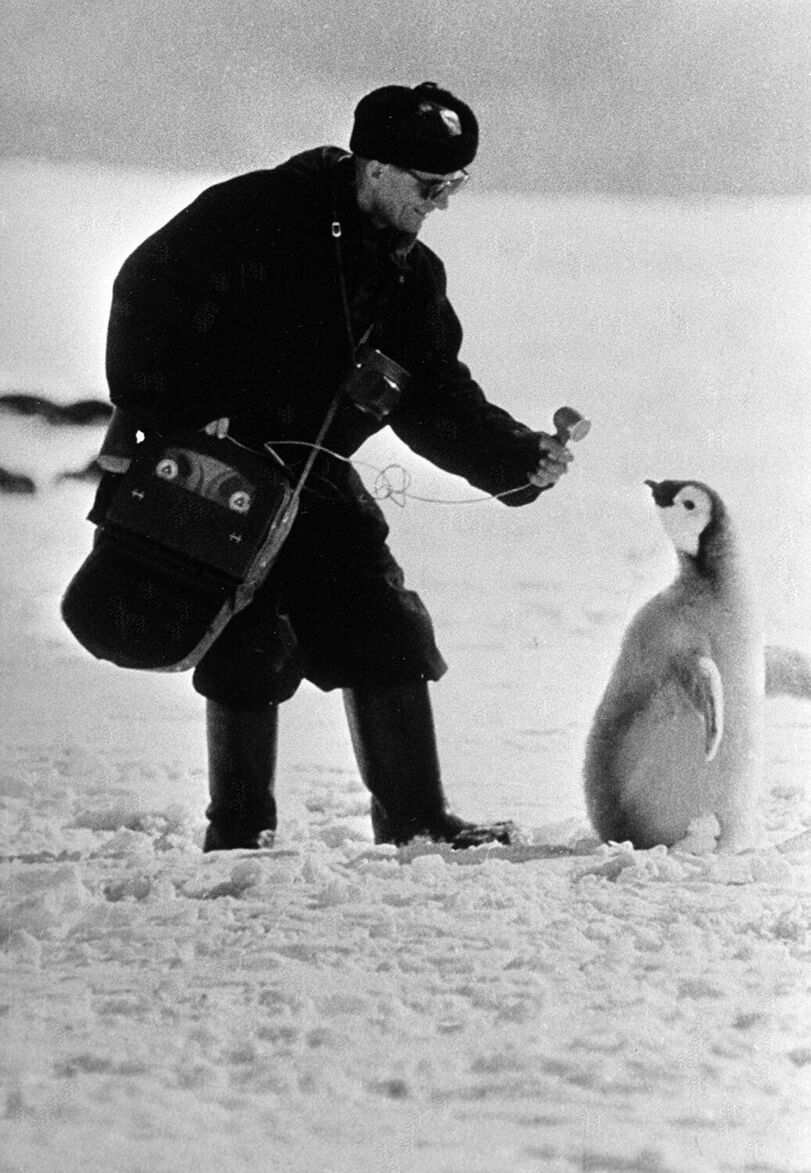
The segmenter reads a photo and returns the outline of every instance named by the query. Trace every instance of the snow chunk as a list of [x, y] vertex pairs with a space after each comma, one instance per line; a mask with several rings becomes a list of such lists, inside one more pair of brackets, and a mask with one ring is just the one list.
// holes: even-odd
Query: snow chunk
[[99, 854], [126, 857], [132, 857], [149, 856], [153, 854], [154, 843], [151, 837], [143, 832], [132, 830], [128, 828], [123, 828], [105, 843]]
[[719, 855], [705, 861], [707, 877], [721, 883], [730, 884], [742, 884], [761, 883], [783, 885], [791, 884], [793, 877], [791, 866], [781, 855], [774, 851], [754, 852], [741, 855]]
[[36, 938], [64, 938], [80, 920], [88, 904], [92, 903], [91, 894], [82, 882], [80, 870], [76, 865], [69, 864], [50, 868], [8, 868], [2, 886], [4, 897], [3, 904], [0, 908], [0, 940], [5, 940], [15, 931], [23, 930]]
[[236, 891], [242, 891], [262, 883], [266, 872], [259, 860], [248, 859], [239, 861], [232, 867], [230, 875], [231, 883]]
[[447, 871], [447, 866], [443, 854], [439, 853], [416, 856], [411, 863], [411, 875], [420, 880], [433, 880], [443, 877]]
[[4, 951], [13, 956], [18, 963], [27, 964], [36, 969], [40, 967], [42, 951], [42, 946], [40, 941], [24, 928], [14, 928], [2, 942]]
[[106, 883], [103, 890], [106, 899], [112, 903], [127, 899], [143, 900], [151, 894], [152, 882], [150, 875], [136, 873], [121, 878], [117, 878]]
[[364, 893], [360, 885], [336, 876], [315, 894], [314, 899], [315, 904], [320, 907], [330, 907], [334, 906], [356, 904], [363, 899]]

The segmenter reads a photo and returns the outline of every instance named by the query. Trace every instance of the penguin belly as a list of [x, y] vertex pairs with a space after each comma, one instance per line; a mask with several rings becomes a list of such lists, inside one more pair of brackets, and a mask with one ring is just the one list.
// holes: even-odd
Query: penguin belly
[[713, 814], [721, 828], [717, 846], [720, 851], [740, 851], [751, 845], [756, 833], [754, 814], [762, 768], [763, 744], [763, 698], [756, 671], [747, 670], [745, 649], [738, 648], [742, 655], [734, 670], [722, 669], [727, 714], [718, 752], [707, 761], [705, 721], [678, 681], [663, 670], [656, 684], [651, 679], [642, 704], [636, 691], [631, 704], [625, 686], [629, 681], [628, 662], [619, 662], [589, 734], [584, 771], [587, 806], [595, 829], [604, 840], [631, 841], [638, 848], [676, 844], [687, 835], [691, 821]]
[[717, 763], [705, 759], [705, 732], [703, 720], [676, 682], [665, 682], [654, 691], [645, 707], [616, 738], [613, 770], [616, 781], [616, 801], [622, 812], [627, 836], [638, 848], [646, 848], [661, 844], [671, 845], [685, 836], [692, 820], [711, 811]]

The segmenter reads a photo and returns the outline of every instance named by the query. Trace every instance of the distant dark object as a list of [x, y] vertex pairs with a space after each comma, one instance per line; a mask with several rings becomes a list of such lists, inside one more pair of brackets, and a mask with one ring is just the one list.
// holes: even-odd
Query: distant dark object
[[60, 404], [44, 397], [28, 393], [14, 392], [0, 395], [0, 411], [5, 411], [15, 415], [37, 417], [52, 425], [71, 425], [88, 426], [106, 422], [112, 414], [112, 406], [103, 400], [91, 399], [81, 399], [69, 404]]
[[70, 470], [59, 473], [55, 479], [58, 483], [66, 481], [77, 481], [98, 482], [103, 472], [103, 470], [97, 460], [94, 456], [83, 468], [76, 470]]
[[11, 472], [1, 467], [0, 468], [0, 493], [8, 494], [31, 495], [36, 492], [36, 486], [33, 480], [25, 474]]
[[62, 422], [66, 424], [87, 425], [106, 423], [112, 415], [112, 405], [105, 401], [93, 399], [81, 399], [62, 407]]
[[25, 393], [7, 393], [0, 396], [0, 409], [10, 413], [27, 416], [37, 415], [41, 416], [53, 411], [55, 405], [42, 397]]

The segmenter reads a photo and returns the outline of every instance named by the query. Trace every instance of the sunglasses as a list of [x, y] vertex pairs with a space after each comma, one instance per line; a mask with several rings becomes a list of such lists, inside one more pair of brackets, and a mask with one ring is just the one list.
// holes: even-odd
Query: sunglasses
[[446, 195], [450, 196], [456, 192], [468, 182], [471, 178], [468, 172], [463, 169], [460, 174], [449, 179], [428, 179], [407, 168], [399, 168], [417, 181], [419, 188], [419, 195], [422, 200], [435, 201]]

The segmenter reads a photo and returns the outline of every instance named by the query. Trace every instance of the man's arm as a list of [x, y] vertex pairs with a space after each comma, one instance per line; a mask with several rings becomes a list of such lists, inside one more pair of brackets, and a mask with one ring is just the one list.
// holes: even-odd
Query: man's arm
[[502, 500], [511, 506], [533, 502], [543, 490], [553, 486], [565, 471], [573, 456], [555, 437], [533, 430], [513, 418], [507, 411], [490, 403], [459, 356], [463, 330], [446, 294], [444, 269], [439, 259], [425, 249], [419, 291], [424, 298], [412, 343], [417, 361], [413, 362], [414, 377], [390, 423], [393, 429], [414, 451], [450, 473], [464, 477], [468, 482], [487, 493], [503, 495]]

